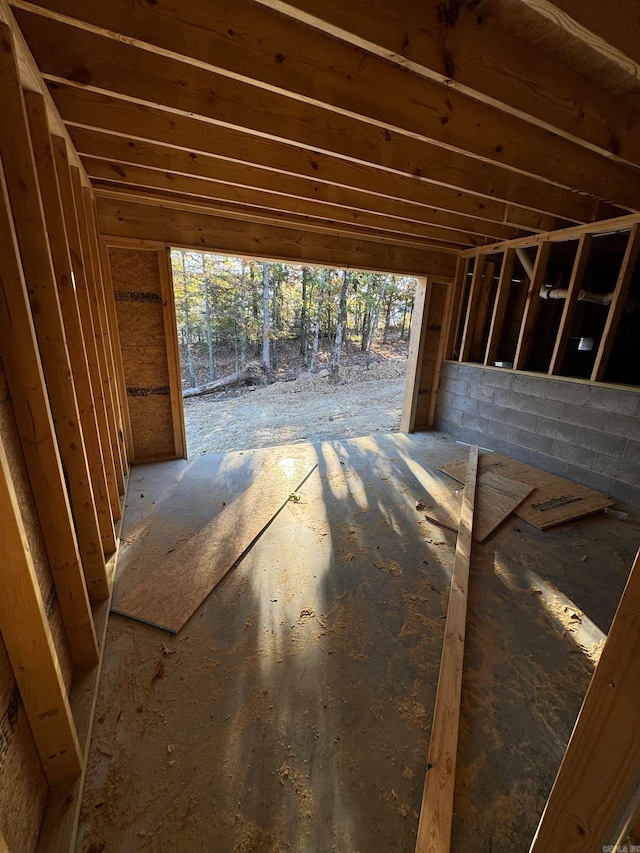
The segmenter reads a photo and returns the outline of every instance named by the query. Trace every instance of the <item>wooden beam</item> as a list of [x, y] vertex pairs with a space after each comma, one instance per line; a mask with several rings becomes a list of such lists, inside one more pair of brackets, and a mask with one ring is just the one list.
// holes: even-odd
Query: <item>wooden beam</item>
[[97, 221], [94, 210], [92, 192], [88, 187], [82, 187], [84, 214], [88, 230], [88, 236], [93, 268], [93, 279], [95, 290], [95, 302], [97, 306], [105, 355], [105, 363], [111, 407], [110, 411], [113, 419], [113, 428], [116, 451], [114, 449], [114, 457], [117, 465], [116, 472], [120, 490], [120, 495], [124, 496], [126, 489], [126, 481], [127, 471], [124, 459], [125, 454], [124, 447], [122, 425], [120, 418], [120, 406], [115, 375], [115, 365], [111, 342], [111, 336], [105, 301], [105, 295]]
[[468, 361], [470, 356], [481, 290], [484, 278], [485, 255], [477, 255], [475, 262], [466, 313], [461, 345], [461, 350], [459, 359], [461, 362]]
[[636, 4], [625, 4], [618, 0], [603, 5], [596, 0], [522, 0], [525, 4], [572, 37], [620, 68], [629, 76], [640, 78], [640, 51], [638, 47], [636, 35], [640, 26], [640, 12]]
[[514, 370], [526, 370], [526, 364], [532, 340], [540, 305], [539, 291], [543, 284], [549, 255], [552, 243], [543, 240], [538, 246], [536, 258], [533, 270], [533, 275], [529, 284], [514, 360]]
[[446, 340], [445, 351], [445, 358], [451, 359], [455, 358], [454, 352], [458, 331], [461, 326], [463, 312], [465, 308], [463, 301], [470, 263], [470, 259], [465, 257], [459, 257], [456, 272], [453, 300]]
[[567, 297], [565, 301], [548, 373], [552, 375], [556, 375], [561, 373], [566, 350], [573, 325], [578, 298], [589, 257], [591, 247], [592, 237], [591, 233], [584, 233], [580, 238], [569, 284]]
[[615, 289], [613, 300], [609, 307], [607, 316], [591, 377], [591, 381], [602, 381], [604, 377], [629, 288], [636, 266], [640, 249], [640, 223], [636, 223], [631, 230]]
[[46, 226], [22, 93], [19, 82], [11, 32], [7, 25], [0, 23], [0, 104], [3, 120], [0, 124], [0, 152], [4, 165], [9, 196], [28, 289], [43, 367], [61, 455], [66, 475], [81, 556], [90, 598], [97, 599], [108, 597], [108, 588], [101, 542], [72, 372], [58, 297]]
[[79, 773], [81, 768], [80, 748], [59, 662], [57, 657], [25, 531], [3, 441], [0, 438], [0, 546], [3, 554], [0, 589], [0, 630], [7, 650], [37, 749], [49, 784], [54, 784]]
[[64, 475], [42, 370], [8, 197], [3, 171], [0, 167], [0, 255], [3, 259], [0, 280], [0, 351], [5, 367], [10, 394], [49, 562], [73, 661], [79, 669], [91, 667], [97, 662], [97, 646], [92, 616], [65, 483]]
[[[134, 447], [128, 406], [126, 400], [126, 384], [120, 339], [118, 327], [109, 256], [106, 243], [102, 239], [100, 248], [102, 259], [102, 267], [105, 279], [105, 297], [109, 320], [109, 324], [116, 367], [116, 379], [118, 386], [121, 423], [123, 427], [124, 437], [125, 460], [128, 467], [134, 454]], [[96, 223], [99, 222], [97, 207], [97, 202], [95, 202]]]
[[[538, 231], [550, 231], [567, 224], [566, 220], [581, 222], [591, 221], [595, 214], [594, 200], [546, 186], [544, 199], [537, 198], [542, 204], [542, 211], [532, 208], [532, 195], [518, 192], [522, 185], [513, 185], [512, 177], [503, 182], [487, 165], [480, 171], [454, 170], [450, 156], [430, 162], [425, 169], [410, 175], [382, 170], [373, 165], [350, 162], [317, 149], [310, 150], [281, 141], [252, 136], [235, 128], [218, 126], [214, 134], [206, 122], [187, 116], [181, 116], [179, 123], [172, 114], [164, 110], [116, 98], [106, 93], [89, 91], [58, 81], [49, 84], [55, 102], [69, 125], [96, 129], [140, 141], [154, 141], [195, 154], [204, 153], [244, 164], [269, 169], [277, 173], [310, 179], [315, 183], [343, 186], [480, 218]], [[430, 176], [439, 176], [436, 184]]]
[[523, 230], [502, 222], [507, 212], [503, 209], [495, 210], [501, 222], [460, 214], [359, 189], [315, 181], [302, 177], [164, 145], [70, 125], [69, 132], [86, 168], [94, 180], [100, 176], [104, 179], [125, 180], [127, 166], [134, 165], [161, 172], [168, 181], [175, 175], [206, 179], [210, 197], [230, 201], [253, 203], [262, 191], [274, 198], [274, 204], [284, 209], [289, 200], [304, 201], [310, 213], [309, 205], [321, 204], [349, 211], [356, 215], [361, 211], [385, 217], [457, 230], [484, 237], [493, 235], [495, 239], [516, 239], [524, 234]]
[[426, 425], [429, 429], [434, 427], [439, 388], [442, 370], [442, 364], [445, 357], [447, 342], [447, 333], [450, 326], [453, 307], [453, 300], [454, 282], [444, 285], [446, 288], [444, 311], [440, 323], [440, 332], [432, 381]]
[[178, 338], [177, 322], [170, 253], [172, 249], [168, 247], [158, 252], [158, 266], [160, 281], [168, 371], [175, 454], [176, 458], [187, 458], [187, 444], [182, 391], [181, 371]]
[[[442, 149], [447, 151], [446, 161], [473, 168], [473, 160], [515, 172], [510, 178], [517, 184], [523, 175], [636, 210], [640, 193], [640, 175], [637, 170], [465, 96], [308, 28], [296, 27], [296, 42], [304, 52], [304, 64], [313, 66], [310, 94], [298, 91], [305, 76], [286, 56], [291, 46], [283, 44], [279, 74], [280, 87], [263, 87], [253, 74], [249, 83], [220, 67], [189, 64], [178, 54], [164, 55], [144, 42], [129, 43], [111, 31], [88, 29], [22, 9], [13, 10], [43, 74], [47, 79], [76, 81], [79, 73], [96, 88], [117, 93], [121, 97], [164, 107], [181, 114], [196, 114], [217, 124], [239, 127], [250, 133], [281, 139], [286, 126], [286, 139], [311, 150], [326, 150], [360, 163], [373, 161], [381, 167], [428, 174], [425, 158], [442, 158]], [[333, 72], [329, 85], [323, 86], [316, 77], [325, 63]], [[52, 45], [65, 43], [65, 51], [51, 50]], [[208, 57], [213, 54], [207, 39]], [[120, 19], [118, 30], [126, 28]], [[402, 90], [403, 98], [393, 96]]]
[[400, 428], [401, 432], [412, 433], [415, 429], [416, 415], [420, 385], [421, 371], [426, 340], [430, 297], [431, 291], [428, 279], [420, 279], [417, 284], [411, 321], [409, 347]]
[[[0, 21], [4, 22], [12, 32], [18, 68], [20, 83], [23, 90], [39, 92], [45, 99], [48, 120], [51, 127], [68, 141], [70, 141], [66, 128], [55, 105], [45, 82], [27, 45], [23, 35], [14, 18], [8, 0], [0, 0]], [[74, 163], [83, 171], [83, 180], [89, 183], [77, 153], [73, 152]]]
[[116, 422], [122, 462], [125, 476], [128, 476], [129, 469], [128, 454], [125, 437], [124, 414], [125, 405], [124, 401], [126, 392], [115, 310], [115, 303], [111, 284], [109, 264], [103, 253], [99, 230], [99, 224], [95, 194], [92, 188], [89, 192], [89, 204], [91, 212], [91, 222], [94, 241], [93, 245], [99, 264], [101, 276], [100, 280], [102, 304], [104, 309], [104, 322], [107, 334], [109, 350], [112, 368], [112, 386], [116, 411]]
[[477, 304], [476, 318], [471, 337], [471, 349], [467, 360], [478, 361], [482, 361], [487, 347], [482, 347], [483, 338], [488, 314], [491, 309], [490, 301], [496, 265], [495, 261], [487, 261], [485, 264], [482, 283]]
[[88, 461], [100, 535], [104, 554], [112, 554], [115, 550], [115, 533], [110, 506], [84, 341], [74, 282], [71, 262], [44, 102], [40, 93], [25, 91], [25, 101], [51, 252], [70, 359], [73, 366], [74, 381]]
[[252, 187], [240, 187], [221, 182], [201, 179], [188, 176], [118, 163], [94, 160], [83, 160], [97, 191], [106, 188], [130, 187], [132, 191], [162, 190], [169, 200], [173, 194], [194, 197], [194, 201], [209, 203], [213, 212], [258, 210], [263, 209], [271, 213], [272, 218], [285, 218], [288, 214], [302, 216], [312, 221], [351, 225], [363, 230], [372, 228], [373, 232], [389, 232], [389, 236], [405, 239], [446, 242], [462, 246], [477, 245], [487, 242], [487, 237], [473, 234], [460, 222], [460, 230], [385, 215], [367, 210], [329, 204], [316, 200], [287, 196], [280, 193], [264, 192]]
[[240, 222], [271, 224], [291, 228], [302, 228], [322, 234], [339, 236], [417, 249], [440, 249], [444, 252], [455, 253], [467, 247], [460, 234], [456, 234], [457, 242], [445, 241], [435, 238], [414, 237], [360, 225], [345, 224], [334, 220], [319, 219], [305, 214], [283, 214], [272, 210], [240, 205], [221, 205], [191, 197], [175, 194], [167, 194], [128, 187], [107, 187], [99, 183], [95, 190], [98, 197], [119, 201], [166, 207], [178, 211], [185, 211], [234, 219]]
[[450, 850], [462, 681], [470, 559], [471, 553], [478, 458], [478, 446], [471, 446], [461, 511], [444, 635], [443, 645], [431, 733], [426, 776], [415, 853], [446, 853]]
[[[421, 75], [515, 116], [523, 117], [548, 130], [606, 153], [615, 153], [623, 158], [634, 157], [636, 127], [629, 135], [627, 130], [636, 124], [631, 106], [615, 93], [600, 88], [592, 81], [502, 26], [494, 4], [479, 11], [476, 4], [444, 6], [436, 0], [422, 4], [419, 27], [411, 17], [412, 7], [402, 0], [352, 0], [347, 4], [334, 0], [258, 0], [261, 4]], [[573, 0], [573, 7], [600, 11], [598, 26], [622, 20], [629, 9], [620, 3], [616, 14], [608, 14], [610, 6]], [[561, 78], [564, 83], [561, 91], [557, 84]], [[48, 8], [54, 5], [53, 0], [46, 0]]]
[[484, 365], [492, 365], [496, 359], [504, 324], [508, 300], [512, 282], [515, 257], [515, 249], [508, 249], [504, 255], [492, 316], [484, 360]]
[[530, 849], [531, 853], [555, 853], [560, 850], [572, 853], [603, 850], [606, 844], [615, 844], [629, 819], [637, 795], [638, 775], [640, 771], [640, 730], [638, 708], [640, 683], [640, 551], [636, 558], [582, 706], [570, 740]]
[[172, 246], [293, 262], [306, 262], [335, 267], [400, 273], [408, 275], [434, 275], [443, 280], [451, 279], [455, 270], [455, 256], [431, 250], [420, 250], [314, 233], [309, 231], [257, 224], [245, 225], [241, 230], [234, 220], [219, 217], [129, 203], [116, 203], [98, 197], [98, 208], [101, 234], [106, 237], [131, 238], [138, 240], [155, 240]]
[[84, 258], [72, 185], [66, 143], [62, 137], [52, 136], [52, 143], [69, 247], [74, 275], [77, 299], [82, 323], [98, 427], [111, 511], [114, 521], [120, 520], [119, 494], [107, 421], [106, 408], [94, 331], [94, 322], [86, 278]]
[[124, 493], [124, 474], [120, 452], [120, 448], [115, 418], [115, 412], [111, 390], [111, 380], [107, 358], [105, 337], [98, 300], [96, 273], [83, 192], [79, 172], [75, 167], [71, 167], [71, 180], [77, 216], [84, 263], [85, 278], [93, 321], [93, 327], [105, 405], [109, 440], [113, 457], [115, 474], [119, 494]]

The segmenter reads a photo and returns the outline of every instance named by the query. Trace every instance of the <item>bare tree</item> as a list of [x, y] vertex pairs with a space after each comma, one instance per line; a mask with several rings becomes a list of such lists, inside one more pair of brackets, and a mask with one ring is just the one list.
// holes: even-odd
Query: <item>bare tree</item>
[[185, 256], [185, 252], [181, 251], [182, 269], [184, 292], [185, 334], [185, 338], [189, 378], [190, 387], [196, 387], [196, 380], [195, 369], [191, 347], [191, 329], [189, 309], [189, 297], [187, 283], [187, 278]]
[[319, 344], [320, 331], [322, 316], [323, 304], [325, 288], [327, 277], [327, 270], [323, 268], [322, 272], [320, 285], [318, 295], [318, 303], [313, 342], [310, 370], [312, 373], [315, 372], [317, 356]]
[[350, 272], [345, 270], [343, 276], [343, 281], [341, 290], [335, 340], [330, 369], [330, 381], [337, 382], [339, 378], [339, 362], [344, 329], [347, 317], [347, 298], [350, 279]]
[[270, 335], [271, 331], [270, 326], [269, 285], [270, 264], [267, 262], [263, 262], [263, 348], [262, 361], [267, 372], [270, 372]]
[[205, 300], [205, 314], [206, 336], [208, 351], [208, 364], [210, 381], [214, 381], [216, 377], [211, 319], [210, 301], [209, 286], [210, 282], [206, 274], [205, 259], [204, 253], [201, 257], [202, 263], [202, 268], [203, 284]]

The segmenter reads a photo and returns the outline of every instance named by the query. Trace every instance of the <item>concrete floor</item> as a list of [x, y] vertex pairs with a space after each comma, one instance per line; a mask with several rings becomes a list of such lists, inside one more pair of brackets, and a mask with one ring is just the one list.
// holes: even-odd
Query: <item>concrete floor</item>
[[[177, 637], [115, 615], [111, 615], [77, 847], [82, 853], [241, 853], [295, 851], [302, 853], [408, 853], [414, 849], [456, 534], [427, 523], [414, 505], [453, 483], [436, 466], [466, 455], [466, 449], [437, 432], [408, 436], [401, 434], [317, 444], [318, 469], [304, 485], [299, 503], [288, 503], [239, 566], [227, 575]], [[473, 552], [452, 853], [508, 853], [527, 851], [640, 540], [640, 515], [627, 507], [627, 518], [605, 513], [543, 533], [514, 518]], [[287, 450], [270, 448], [136, 467], [130, 477], [115, 602], [169, 553], [196, 533], [248, 486], [264, 460]]]

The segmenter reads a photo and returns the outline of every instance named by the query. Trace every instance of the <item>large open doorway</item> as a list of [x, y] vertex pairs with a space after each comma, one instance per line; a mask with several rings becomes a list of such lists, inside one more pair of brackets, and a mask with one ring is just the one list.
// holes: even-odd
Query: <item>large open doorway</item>
[[188, 452], [190, 456], [313, 440], [327, 440], [398, 431], [400, 424], [416, 279], [412, 277], [261, 261], [174, 249], [171, 253]]

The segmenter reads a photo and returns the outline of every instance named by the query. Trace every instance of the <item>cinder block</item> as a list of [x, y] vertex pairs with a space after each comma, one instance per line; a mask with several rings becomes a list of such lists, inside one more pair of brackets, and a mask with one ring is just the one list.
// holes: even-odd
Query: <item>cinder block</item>
[[616, 500], [624, 502], [636, 508], [640, 509], [640, 488], [621, 481], [614, 481], [610, 493], [612, 497]]
[[605, 431], [613, 434], [635, 439], [640, 433], [640, 418], [616, 413], [609, 413], [605, 425]]
[[457, 394], [461, 396], [468, 396], [469, 384], [466, 380], [454, 379], [447, 377], [441, 380], [441, 388], [451, 393]]
[[517, 427], [533, 431], [537, 431], [539, 418], [535, 415], [514, 409], [499, 407], [496, 412], [495, 419]]
[[476, 431], [485, 435], [487, 422], [484, 418], [480, 417], [473, 413], [469, 412], [463, 415], [462, 426], [466, 429], [470, 429]]
[[494, 404], [507, 408], [516, 408], [521, 410], [524, 409], [524, 405], [529, 399], [524, 395], [516, 392], [510, 389], [504, 389], [496, 388], [494, 395]]
[[631, 461], [602, 454], [597, 454], [593, 463], [593, 470], [618, 480], [640, 488], [640, 465]]
[[483, 367], [464, 363], [465, 364], [458, 364], [456, 371], [458, 379], [473, 382], [479, 382], [483, 371]]
[[472, 397], [463, 397], [455, 394], [455, 402], [453, 403], [453, 407], [470, 414], [475, 414], [477, 410], [478, 400]]
[[610, 495], [614, 480], [611, 478], [593, 471], [584, 469], [578, 466], [568, 464], [566, 476], [573, 481], [605, 494]]
[[540, 435], [540, 434], [526, 430], [520, 429], [517, 434], [517, 439], [516, 443], [520, 444], [529, 449], [537, 451], [544, 454], [548, 454], [552, 452], [553, 439], [549, 437]]
[[574, 424], [594, 430], [603, 430], [608, 413], [601, 410], [593, 409], [586, 405], [580, 406], [570, 403], [563, 403], [561, 417], [564, 422]]
[[530, 462], [531, 454], [530, 450], [519, 445], [501, 439], [498, 442], [497, 448], [498, 452], [509, 456], [523, 462], [528, 463]]
[[515, 373], [512, 386], [513, 390], [528, 396], [533, 396], [543, 398], [547, 398], [547, 385], [548, 381], [546, 377], [541, 377]]
[[553, 399], [571, 403], [578, 405], [584, 405], [588, 399], [590, 387], [589, 383], [578, 383], [562, 379], [548, 378], [547, 383], [546, 398]]
[[535, 396], [524, 396], [521, 405], [524, 411], [552, 419], [560, 419], [564, 405], [561, 401], [543, 398]]
[[640, 402], [640, 392], [630, 390], [616, 389], [604, 387], [595, 384], [590, 387], [588, 402], [589, 407], [607, 412], [612, 412], [620, 414], [633, 415], [637, 413]]
[[640, 441], [635, 441], [628, 438], [622, 457], [636, 463], [640, 463]]
[[591, 469], [596, 454], [594, 451], [566, 443], [556, 438], [553, 443], [552, 451], [552, 455], [569, 463], [576, 465], [581, 468]]
[[511, 388], [514, 374], [498, 369], [491, 369], [485, 368], [482, 372], [482, 376], [481, 380], [482, 384], [491, 385], [497, 388], [507, 389]]
[[559, 476], [565, 476], [568, 466], [566, 462], [546, 454], [535, 451], [531, 451], [530, 458], [530, 464], [541, 469]]
[[540, 417], [538, 421], [537, 432], [542, 435], [555, 439], [559, 439], [565, 441], [570, 442], [574, 440], [577, 434], [579, 428], [575, 425], [567, 424], [561, 421]]
[[469, 392], [469, 396], [473, 397], [478, 400], [486, 402], [492, 402], [494, 397], [495, 387], [490, 385], [484, 385], [480, 383], [470, 382]]
[[606, 455], [616, 457], [622, 456], [627, 441], [624, 437], [610, 435], [606, 433], [588, 429], [582, 428], [579, 429], [575, 439], [576, 444], [580, 447], [587, 448]]
[[519, 430], [518, 427], [491, 419], [486, 419], [486, 430], [489, 435], [494, 436], [498, 439], [503, 439], [513, 443], [517, 443], [517, 438]]

